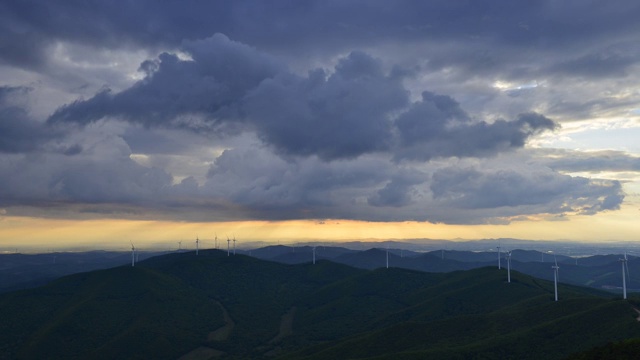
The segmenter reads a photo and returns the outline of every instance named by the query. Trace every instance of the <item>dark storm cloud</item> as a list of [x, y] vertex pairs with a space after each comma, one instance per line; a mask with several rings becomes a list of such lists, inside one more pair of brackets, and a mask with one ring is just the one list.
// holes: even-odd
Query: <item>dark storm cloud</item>
[[[108, 89], [102, 91], [92, 98], [85, 101], [79, 100], [61, 108], [50, 117], [49, 123], [74, 122], [84, 124], [92, 123], [106, 117], [120, 117], [132, 122], [150, 126], [182, 127], [205, 131], [215, 129], [217, 124], [223, 120], [233, 120], [238, 117], [237, 110], [238, 101], [263, 80], [280, 72], [281, 66], [268, 56], [258, 52], [250, 47], [230, 40], [226, 36], [218, 34], [208, 39], [186, 43], [183, 48], [192, 56], [193, 60], [180, 60], [177, 55], [164, 53], [154, 62], [145, 62], [142, 67], [147, 71], [147, 77], [130, 88], [115, 94]], [[203, 115], [207, 116], [207, 124], [202, 124], [198, 116]]]
[[[637, 106], [629, 92], [588, 82], [630, 76], [639, 59], [635, 49], [640, 41], [639, 4], [635, 1], [604, 2], [512, 1], [333, 1], [136, 1], [130, 2], [25, 0], [0, 2], [0, 71], [20, 69], [8, 82], [50, 81], [40, 101], [65, 88], [46, 124], [31, 117], [29, 106], [0, 101], [0, 201], [10, 204], [89, 206], [94, 214], [137, 205], [144, 211], [162, 211], [189, 219], [248, 219], [339, 218], [382, 221], [413, 220], [455, 223], [507, 222], [521, 215], [574, 213], [589, 214], [618, 208], [625, 197], [619, 182], [567, 176], [556, 172], [592, 169], [638, 171], [636, 158], [621, 155], [563, 156], [514, 165], [504, 154], [526, 147], [526, 143], [541, 132], [555, 130], [557, 123], [530, 109], [547, 109], [544, 113], [576, 118]], [[0, 99], [28, 95], [27, 88], [0, 86]], [[64, 81], [73, 75], [76, 86], [102, 90], [74, 101], [80, 94]], [[134, 83], [132, 73], [141, 56], [152, 57], [138, 67], [144, 78]], [[507, 159], [501, 170], [494, 164]]]
[[[530, 56], [544, 56], [554, 62], [553, 53], [572, 52], [586, 44], [601, 43], [604, 48], [640, 32], [637, 16], [640, 12], [640, 5], [635, 1], [617, 1], [613, 7], [609, 1], [586, 1], [582, 2], [483, 0], [469, 2], [460, 0], [418, 1], [414, 0], [396, 1], [392, 4], [385, 1], [247, 1], [200, 1], [190, 2], [141, 0], [133, 2], [115, 3], [96, 0], [54, 2], [42, 0], [7, 1], [0, 5], [0, 43], [3, 49], [0, 58], [16, 66], [26, 66], [46, 62], [44, 46], [57, 41], [67, 41], [108, 48], [137, 47], [157, 48], [177, 47], [185, 40], [203, 39], [215, 33], [224, 33], [234, 39], [274, 52], [295, 56], [302, 54], [337, 54], [355, 48], [367, 47], [380, 41], [405, 42], [450, 43], [453, 39], [458, 45], [452, 47], [451, 55], [433, 56], [431, 67], [457, 66], [473, 71], [495, 71]], [[495, 48], [504, 48], [499, 57], [494, 53]], [[474, 47], [473, 54], [459, 50]], [[564, 67], [569, 73], [575, 69]]]
[[146, 78], [116, 95], [104, 90], [89, 100], [79, 100], [57, 110], [47, 121], [51, 124], [69, 122], [88, 124], [106, 117], [113, 117], [148, 126], [191, 129], [200, 132], [231, 128], [257, 131], [258, 137], [284, 155], [303, 156], [316, 155], [325, 160], [352, 158], [375, 152], [392, 152], [399, 159], [428, 160], [435, 157], [460, 157], [489, 156], [523, 146], [528, 138], [556, 126], [554, 122], [538, 114], [523, 114], [513, 121], [498, 120], [492, 123], [472, 121], [455, 100], [447, 96], [424, 92], [421, 101], [409, 106], [409, 94], [397, 72], [386, 73], [380, 61], [363, 52], [354, 52], [340, 59], [330, 75], [321, 69], [313, 70], [305, 78], [286, 71], [286, 67], [263, 53], [219, 34], [205, 40], [187, 43], [184, 48], [194, 60], [181, 60], [175, 55], [163, 53], [155, 63], [147, 61], [142, 65], [149, 70]]
[[387, 150], [391, 146], [392, 136], [392, 124], [389, 120], [390, 113], [401, 109], [408, 104], [408, 93], [402, 85], [401, 79], [387, 76], [383, 71], [380, 63], [368, 55], [360, 52], [355, 52], [339, 61], [333, 74], [327, 77], [322, 70], [315, 70], [306, 79], [289, 75], [267, 80], [249, 94], [245, 102], [248, 116], [259, 130], [260, 137], [272, 145], [280, 152], [291, 155], [316, 155], [327, 160], [341, 158], [356, 157], [365, 153]]
[[28, 67], [40, 66], [47, 61], [46, 46], [59, 41], [75, 42], [91, 46], [111, 48], [159, 47], [164, 45], [176, 46], [186, 39], [204, 38], [216, 32], [217, 27], [224, 29], [230, 28], [233, 17], [229, 4], [221, 2], [212, 3], [207, 1], [191, 2], [188, 6], [178, 1], [157, 2], [153, 1], [125, 2], [82, 1], [54, 2], [39, 0], [3, 2], [0, 6], [0, 45], [3, 50], [14, 50], [0, 52], [0, 59], [15, 66]]
[[[640, 55], [623, 54], [606, 48], [603, 52], [592, 53], [573, 59], [555, 64], [547, 70], [556, 73], [562, 73], [572, 75], [576, 75], [589, 78], [602, 77], [622, 77], [627, 75], [630, 67], [640, 61]], [[636, 47], [640, 44], [625, 44], [628, 46]]]
[[575, 212], [583, 214], [592, 214], [605, 210], [618, 210], [624, 197], [620, 182], [616, 181], [596, 180], [559, 174], [548, 169], [535, 169], [531, 172], [519, 172], [513, 169], [489, 171], [483, 171], [473, 168], [455, 168], [451, 167], [437, 171], [434, 175], [430, 187], [435, 199], [450, 206], [471, 209], [492, 209], [504, 207], [543, 207], [543, 212], [556, 213]]
[[[28, 96], [27, 95], [32, 89], [24, 87], [16, 87], [0, 86], [0, 153], [26, 153], [44, 149], [49, 141], [59, 138], [63, 135], [59, 130], [46, 127], [43, 123], [36, 121], [31, 118], [23, 107], [15, 103], [23, 100], [21, 98]], [[49, 150], [67, 152], [72, 156], [78, 149], [74, 147], [67, 148], [49, 144]]]
[[399, 159], [411, 159], [428, 160], [435, 157], [448, 157], [491, 156], [501, 152], [523, 147], [527, 139], [546, 130], [553, 130], [558, 126], [555, 122], [539, 114], [533, 113], [521, 114], [513, 121], [497, 120], [493, 123], [479, 122], [472, 122], [456, 101], [449, 97], [425, 92], [422, 96], [422, 101], [414, 104], [409, 111], [401, 115], [396, 122], [402, 143], [402, 147], [395, 156]]

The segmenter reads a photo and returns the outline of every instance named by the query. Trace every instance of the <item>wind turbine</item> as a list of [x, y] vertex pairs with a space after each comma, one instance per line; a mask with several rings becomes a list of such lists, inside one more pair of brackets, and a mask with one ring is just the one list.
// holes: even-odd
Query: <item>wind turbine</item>
[[179, 247], [178, 251], [180, 252], [181, 251], [181, 247], [182, 241], [179, 241], [178, 243]]
[[622, 265], [622, 272], [623, 292], [623, 299], [627, 299], [626, 283], [625, 270], [628, 271], [628, 267], [627, 262], [628, 261], [627, 256], [625, 251], [624, 257], [623, 259], [619, 259]]
[[507, 256], [507, 261], [508, 279], [508, 283], [512, 282], [511, 281], [510, 276], [510, 267], [512, 251], [508, 251]]
[[498, 254], [498, 269], [501, 269], [501, 254], [500, 245], [497, 246]]
[[230, 241], [231, 241], [227, 236], [228, 248], [227, 256], [230, 256]]
[[316, 260], [316, 255], [315, 257], [316, 250], [316, 246], [314, 246], [312, 247], [313, 257], [313, 264], [315, 264]]
[[554, 284], [555, 300], [557, 303], [558, 299], [558, 292], [557, 288], [558, 276], [558, 271], [559, 267], [557, 264], [557, 260], [554, 255], [555, 266], [551, 266], [554, 271]]
[[234, 251], [233, 253], [235, 256], [236, 252], [236, 241], [235, 234], [233, 239], [234, 245], [234, 249], [233, 249]]
[[216, 232], [214, 241], [215, 243], [215, 249], [218, 249], [218, 244], [217, 239], [218, 241], [217, 237], [217, 233]]
[[199, 239], [197, 235], [196, 242], [196, 255], [198, 255], [199, 249]]
[[131, 249], [132, 253], [131, 252], [132, 257], [132, 261], [131, 266], [134, 267], [135, 263], [135, 247], [133, 243], [131, 242], [130, 241], [131, 245]]
[[388, 270], [389, 266], [389, 246], [387, 243], [386, 254], [386, 267]]

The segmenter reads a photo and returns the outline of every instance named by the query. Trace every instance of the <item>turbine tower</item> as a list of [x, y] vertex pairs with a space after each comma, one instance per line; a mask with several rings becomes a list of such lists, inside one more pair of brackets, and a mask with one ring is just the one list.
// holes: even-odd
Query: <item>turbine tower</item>
[[627, 299], [626, 282], [626, 276], [625, 271], [628, 271], [628, 267], [627, 262], [628, 261], [627, 256], [625, 251], [624, 258], [618, 260], [621, 262], [622, 268], [622, 272], [623, 292], [623, 299]]
[[131, 252], [132, 259], [130, 260], [132, 260], [131, 264], [133, 264], [130, 266], [134, 267], [135, 265], [135, 247], [133, 243], [131, 241], [131, 248], [132, 254]]
[[196, 242], [196, 255], [198, 255], [199, 249], [199, 239], [197, 235]]
[[386, 254], [386, 267], [388, 270], [389, 266], [389, 246], [387, 243]]
[[182, 241], [179, 241], [178, 244], [179, 246], [178, 251], [180, 252], [181, 251], [181, 247]]
[[228, 248], [227, 256], [230, 256], [230, 241], [231, 241], [227, 236]]
[[558, 276], [558, 271], [559, 267], [557, 264], [557, 258], [556, 260], [554, 255], [555, 266], [551, 266], [554, 271], [554, 284], [555, 300], [557, 303], [558, 299], [558, 292], [557, 288]]
[[234, 246], [233, 251], [234, 249], [233, 253], [235, 256], [236, 252], [236, 239], [234, 234], [233, 243], [234, 241]]
[[510, 250], [507, 254], [507, 261], [508, 279], [508, 283], [512, 282], [511, 281], [510, 274], [510, 269], [511, 257], [512, 253]]
[[498, 269], [501, 269], [501, 254], [500, 245], [497, 246], [498, 254]]
[[214, 241], [215, 243], [215, 249], [218, 249], [218, 244], [217, 239], [218, 241], [217, 237], [217, 233], [216, 232]]
[[316, 246], [314, 246], [312, 247], [313, 257], [313, 264], [315, 264], [316, 260], [316, 255], [315, 257], [316, 250]]

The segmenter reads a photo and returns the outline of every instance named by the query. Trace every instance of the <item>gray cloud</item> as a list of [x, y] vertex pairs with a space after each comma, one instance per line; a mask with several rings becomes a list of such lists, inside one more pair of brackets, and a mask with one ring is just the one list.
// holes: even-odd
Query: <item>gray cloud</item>
[[61, 152], [44, 151], [29, 155], [17, 154], [0, 157], [0, 178], [3, 184], [0, 196], [3, 203], [12, 205], [23, 204], [58, 204], [110, 203], [130, 204], [139, 203], [153, 203], [159, 194], [166, 194], [165, 188], [171, 187], [172, 181], [171, 176], [160, 169], [146, 168], [138, 165], [129, 158], [129, 150], [125, 143], [117, 137], [84, 133], [83, 144], [76, 144], [84, 149], [81, 153], [72, 147], [68, 150], [76, 156], [66, 156]]
[[561, 149], [540, 149], [536, 151], [535, 162], [541, 164], [548, 166], [554, 170], [568, 172], [589, 172], [596, 173], [608, 171], [613, 172], [640, 172], [640, 157], [621, 151], [616, 151], [610, 150], [604, 151], [584, 152]]
[[[456, 223], [504, 223], [533, 214], [590, 214], [619, 208], [625, 197], [619, 182], [561, 175], [561, 171], [638, 171], [637, 160], [632, 154], [566, 152], [547, 159], [538, 152], [515, 152], [540, 133], [558, 128], [554, 120], [568, 121], [595, 116], [630, 114], [639, 102], [635, 91], [640, 7], [635, 1], [566, 3], [554, 1], [397, 1], [313, 1], [309, 2], [207, 1], [193, 3], [134, 1], [115, 5], [105, 1], [59, 2], [30, 0], [0, 3], [0, 76], [6, 83], [0, 85], [0, 200], [12, 209], [22, 206], [67, 208], [82, 214], [136, 213], [192, 220], [237, 219], [342, 218], [378, 221], [411, 220]], [[58, 106], [45, 123], [32, 114], [48, 114]], [[34, 99], [28, 103], [14, 103], [14, 98]], [[524, 156], [527, 161], [515, 162], [512, 156]], [[26, 88], [38, 88], [40, 99]]]
[[[49, 123], [74, 122], [85, 124], [97, 121], [105, 117], [117, 117], [148, 126], [163, 126], [189, 128], [203, 131], [216, 129], [220, 117], [229, 120], [237, 117], [237, 102], [250, 90], [257, 86], [261, 81], [278, 73], [281, 66], [269, 57], [245, 45], [231, 41], [223, 35], [218, 34], [208, 39], [185, 43], [184, 48], [193, 57], [193, 61], [180, 60], [177, 55], [164, 53], [155, 61], [142, 63], [142, 68], [147, 69], [147, 77], [130, 88], [114, 95], [108, 88], [90, 99], [76, 101], [59, 109], [49, 118]], [[206, 123], [201, 122], [200, 117], [203, 113], [207, 116]]]
[[364, 153], [389, 150], [392, 139], [390, 114], [401, 109], [408, 104], [408, 95], [401, 83], [401, 79], [388, 76], [384, 73], [379, 62], [365, 53], [355, 52], [339, 61], [333, 74], [327, 77], [322, 70], [316, 70], [303, 79], [293, 76], [287, 76], [265, 81], [248, 96], [245, 102], [248, 115], [259, 130], [261, 137], [282, 153], [294, 155], [317, 155], [324, 159], [332, 159], [358, 156]]
[[517, 119], [513, 121], [497, 120], [493, 123], [479, 122], [472, 122], [467, 114], [460, 108], [458, 103], [448, 96], [436, 95], [425, 92], [421, 101], [414, 104], [410, 110], [400, 116], [396, 123], [399, 131], [403, 146], [395, 156], [399, 159], [413, 159], [428, 160], [434, 157], [448, 157], [491, 156], [503, 151], [523, 147], [527, 139], [546, 130], [553, 130], [558, 126], [555, 122], [539, 114], [534, 113], [520, 114]]
[[149, 70], [146, 78], [116, 95], [106, 90], [87, 100], [79, 100], [61, 108], [48, 119], [49, 124], [68, 122], [88, 124], [109, 116], [148, 126], [162, 126], [172, 128], [187, 128], [195, 131], [224, 133], [222, 129], [255, 130], [260, 138], [283, 155], [304, 156], [316, 155], [325, 160], [355, 157], [372, 152], [393, 152], [397, 159], [429, 160], [434, 157], [460, 157], [489, 156], [523, 146], [529, 137], [556, 127], [554, 122], [538, 114], [521, 114], [515, 121], [472, 122], [456, 101], [447, 96], [424, 92], [422, 100], [409, 106], [408, 92], [396, 72], [386, 73], [380, 61], [363, 52], [353, 52], [339, 61], [329, 76], [321, 69], [310, 72], [306, 78], [289, 73], [284, 65], [248, 46], [231, 41], [221, 34], [205, 40], [188, 43], [185, 47], [194, 60], [180, 60], [176, 55], [162, 54], [156, 62], [146, 62], [142, 65]]
[[366, 196], [370, 190], [386, 180], [386, 173], [392, 171], [390, 163], [377, 159], [363, 159], [347, 161], [338, 161], [327, 163], [316, 158], [308, 158], [290, 162], [285, 161], [267, 152], [251, 149], [247, 150], [228, 150], [218, 157], [208, 174], [208, 178], [203, 190], [209, 196], [224, 198], [242, 207], [253, 217], [274, 219], [295, 218], [325, 218], [337, 216], [348, 218], [357, 218], [362, 215], [353, 211], [352, 205], [357, 199]]
[[420, 195], [414, 188], [415, 185], [421, 184], [427, 181], [427, 175], [416, 171], [401, 170], [393, 173], [397, 174], [381, 189], [367, 199], [368, 205], [379, 207], [391, 207], [398, 208], [406, 206], [418, 201]]
[[[546, 167], [521, 165], [512, 168], [504, 164], [498, 168], [493, 165], [505, 160], [483, 160], [478, 164], [453, 167], [444, 162], [418, 168], [393, 162], [380, 155], [328, 162], [315, 157], [285, 159], [262, 148], [252, 146], [224, 151], [212, 164], [204, 182], [198, 183], [192, 176], [175, 183], [170, 174], [159, 168], [139, 165], [127, 156], [130, 151], [122, 138], [101, 135], [97, 128], [94, 132], [103, 138], [93, 140], [94, 145], [83, 144], [86, 150], [74, 157], [52, 154], [29, 157], [17, 155], [0, 157], [1, 200], [0, 205], [10, 210], [22, 207], [26, 215], [48, 208], [60, 211], [74, 209], [78, 216], [98, 216], [106, 214], [121, 214], [145, 218], [165, 217], [190, 220], [297, 219], [338, 218], [374, 221], [405, 221], [409, 220], [454, 223], [507, 223], [513, 219], [539, 214], [561, 215], [569, 213], [591, 214], [619, 208], [625, 196], [619, 182], [562, 175]], [[33, 207], [33, 212], [24, 210], [25, 205]]]
[[492, 209], [506, 207], [515, 208], [520, 207], [524, 208], [531, 207], [536, 208], [536, 212], [541, 210], [537, 206], [542, 206], [544, 212], [556, 214], [560, 213], [573, 212], [583, 214], [592, 214], [605, 210], [618, 210], [624, 197], [620, 182], [616, 181], [596, 180], [559, 174], [543, 168], [524, 173], [511, 169], [482, 172], [473, 168], [444, 168], [435, 173], [430, 187], [436, 200], [457, 207], [472, 209]]
[[63, 135], [59, 129], [49, 128], [42, 123], [31, 118], [26, 110], [19, 103], [24, 99], [32, 89], [24, 87], [16, 87], [0, 86], [0, 153], [26, 153], [41, 150], [48, 146], [49, 150], [58, 151], [72, 155], [78, 152], [79, 148], [75, 146], [66, 147], [54, 144], [47, 144], [53, 140], [58, 139]]
[[[629, 68], [640, 60], [640, 55], [621, 54], [610, 49], [606, 49], [599, 53], [589, 53], [578, 58], [560, 62], [552, 66], [549, 70], [553, 72], [582, 76], [590, 78], [597, 77], [622, 77], [626, 75]], [[626, 44], [629, 46], [638, 46], [638, 44]]]
[[475, 1], [441, 0], [428, 2], [411, 0], [397, 1], [392, 7], [384, 1], [313, 1], [297, 4], [286, 1], [274, 1], [267, 4], [257, 0], [208, 2], [198, 1], [187, 6], [178, 3], [141, 0], [134, 3], [114, 4], [96, 0], [89, 0], [81, 3], [30, 0], [3, 3], [0, 13], [0, 46], [7, 51], [0, 52], [0, 61], [17, 67], [34, 68], [46, 73], [57, 42], [69, 42], [97, 48], [118, 49], [147, 49], [152, 52], [178, 48], [186, 41], [202, 39], [217, 33], [223, 33], [236, 40], [305, 65], [306, 70], [317, 59], [328, 60], [355, 49], [368, 49], [385, 44], [400, 44], [423, 50], [399, 51], [394, 57], [413, 64], [429, 64], [422, 70], [455, 73], [462, 80], [483, 75], [489, 78], [497, 76], [525, 80], [545, 78], [551, 73], [583, 77], [601, 77], [607, 74], [622, 74], [639, 61], [637, 54], [619, 50], [637, 48], [640, 26], [636, 20], [640, 7], [632, 0], [618, 1], [614, 4], [601, 0], [565, 3], [560, 4], [552, 0], [513, 3], [509, 1]]

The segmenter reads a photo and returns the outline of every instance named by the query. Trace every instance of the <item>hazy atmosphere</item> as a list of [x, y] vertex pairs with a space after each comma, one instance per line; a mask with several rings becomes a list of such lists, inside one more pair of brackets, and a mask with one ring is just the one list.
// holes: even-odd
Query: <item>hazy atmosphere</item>
[[236, 237], [241, 241], [351, 240], [493, 238], [590, 241], [637, 240], [640, 199], [640, 4], [636, 1], [242, 1], [132, 1], [5, 1], [0, 1], [0, 250], [28, 247], [127, 247], [132, 240], [150, 247], [185, 239], [206, 239]]

